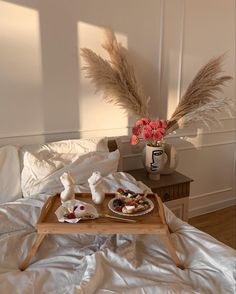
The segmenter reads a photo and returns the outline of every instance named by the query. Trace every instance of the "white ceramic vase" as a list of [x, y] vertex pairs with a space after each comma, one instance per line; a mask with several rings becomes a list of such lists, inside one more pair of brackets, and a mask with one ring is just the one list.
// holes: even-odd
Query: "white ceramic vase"
[[164, 167], [161, 171], [161, 174], [170, 174], [174, 172], [178, 164], [179, 160], [178, 154], [176, 149], [173, 144], [164, 143], [164, 149], [168, 159]]
[[164, 151], [164, 146], [162, 145], [163, 146], [154, 147], [146, 145], [146, 146], [144, 149], [144, 165], [148, 173], [150, 179], [155, 180], [159, 180], [161, 171], [163, 170], [168, 159], [166, 154]]

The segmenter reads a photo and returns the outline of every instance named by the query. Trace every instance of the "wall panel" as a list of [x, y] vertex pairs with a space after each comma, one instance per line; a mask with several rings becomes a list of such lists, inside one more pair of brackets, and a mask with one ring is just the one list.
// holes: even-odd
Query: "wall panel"
[[[228, 74], [235, 76], [235, 0], [128, 0], [115, 1], [107, 0], [70, 0], [33, 1], [23, 0], [1, 0], [0, 5], [0, 103], [0, 144], [27, 144], [71, 138], [95, 136], [119, 136], [119, 146], [123, 160], [122, 168], [126, 170], [142, 167], [141, 154], [143, 145], [131, 146], [128, 136], [135, 118], [127, 115], [120, 109], [104, 102], [101, 93], [95, 93], [94, 88], [85, 77], [81, 69], [83, 62], [80, 57], [80, 47], [88, 47], [105, 57], [107, 55], [101, 48], [103, 27], [112, 27], [118, 38], [128, 49], [138, 77], [142, 84], [145, 92], [151, 97], [150, 110], [153, 117], [169, 118], [188, 85], [200, 67], [212, 57], [227, 52], [223, 70]], [[167, 137], [167, 141], [174, 144], [178, 150], [180, 159], [178, 170], [193, 178], [190, 206], [190, 214], [195, 215], [232, 204], [235, 200], [235, 131], [236, 127], [235, 114], [232, 119], [224, 113], [219, 115], [222, 126], [213, 126], [209, 129], [196, 123]], [[222, 95], [235, 99], [235, 79], [225, 87]]]

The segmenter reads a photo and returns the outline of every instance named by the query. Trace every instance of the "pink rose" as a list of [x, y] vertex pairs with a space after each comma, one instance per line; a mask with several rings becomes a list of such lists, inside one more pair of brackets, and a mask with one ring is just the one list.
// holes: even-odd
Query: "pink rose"
[[147, 130], [143, 130], [142, 135], [142, 136], [145, 141], [153, 139], [152, 138], [152, 133], [151, 132]]
[[143, 130], [148, 131], [152, 131], [152, 127], [151, 126], [147, 124], [147, 126], [146, 124], [143, 128]]
[[163, 128], [165, 129], [167, 126], [167, 121], [165, 120], [160, 120], [160, 126], [158, 127]]
[[140, 127], [143, 126], [143, 122], [142, 119], [140, 119], [136, 121], [135, 125], [136, 127]]
[[136, 126], [132, 128], [132, 134], [137, 136], [140, 135], [141, 131], [141, 128], [137, 126]]
[[139, 142], [139, 140], [137, 136], [133, 134], [131, 137], [131, 144], [133, 145], [137, 145]]
[[159, 131], [155, 131], [152, 135], [152, 138], [157, 141], [160, 141], [162, 139], [162, 135]]
[[143, 125], [145, 125], [149, 124], [150, 120], [147, 118], [143, 118], [141, 119], [143, 123]]
[[149, 126], [153, 129], [157, 129], [159, 126], [159, 122], [155, 121], [151, 121], [149, 124]]
[[163, 136], [165, 133], [165, 129], [163, 128], [158, 128], [157, 131]]

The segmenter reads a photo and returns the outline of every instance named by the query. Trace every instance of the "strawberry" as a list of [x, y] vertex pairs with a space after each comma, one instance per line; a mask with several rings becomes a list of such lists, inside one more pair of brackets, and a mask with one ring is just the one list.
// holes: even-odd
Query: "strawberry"
[[124, 192], [124, 190], [122, 188], [118, 188], [117, 191], [118, 193], [123, 194]]
[[121, 206], [116, 206], [114, 209], [117, 211], [121, 212], [123, 207]]
[[74, 212], [67, 214], [64, 216], [69, 219], [73, 219], [77, 217], [76, 216]]

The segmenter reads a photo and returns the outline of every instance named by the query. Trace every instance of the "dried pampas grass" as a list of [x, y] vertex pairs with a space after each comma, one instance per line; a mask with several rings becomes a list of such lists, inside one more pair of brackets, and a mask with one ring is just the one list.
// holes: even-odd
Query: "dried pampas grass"
[[[86, 76], [91, 79], [95, 86], [97, 91], [102, 91], [106, 101], [117, 105], [124, 109], [131, 114], [140, 117], [148, 117], [148, 106], [150, 98], [146, 96], [137, 80], [132, 66], [128, 59], [127, 51], [117, 40], [114, 34], [111, 30], [106, 30], [106, 37], [105, 41], [102, 45], [104, 49], [108, 52], [110, 59], [106, 60], [101, 57], [89, 49], [85, 48], [81, 49], [81, 54], [86, 64], [82, 69], [86, 72]], [[202, 67], [188, 87], [185, 93], [168, 122], [166, 131], [166, 135], [179, 128], [181, 128], [193, 122], [204, 122], [208, 127], [209, 123], [217, 120], [215, 114], [223, 110], [228, 110], [230, 114], [235, 105], [231, 99], [219, 97], [216, 94], [221, 91], [221, 87], [233, 77], [222, 74], [221, 66], [224, 57], [223, 55], [209, 61], [206, 65]]]
[[209, 61], [206, 65], [202, 67], [188, 87], [185, 93], [171, 117], [168, 122], [167, 130], [166, 132], [167, 134], [177, 129], [185, 126], [194, 121], [200, 121], [208, 125], [208, 122], [215, 121], [215, 113], [223, 110], [224, 109], [228, 110], [230, 113], [233, 107], [233, 100], [226, 98], [221, 98], [216, 96], [216, 92], [221, 92], [221, 86], [225, 85], [225, 82], [229, 81], [233, 77], [224, 75], [219, 76], [222, 72], [221, 68], [222, 62], [224, 56], [223, 55]]
[[86, 73], [86, 77], [90, 78], [94, 84], [97, 91], [102, 91], [106, 101], [117, 105], [124, 109], [131, 114], [140, 117], [144, 117], [148, 116], [148, 109], [149, 97], [145, 96], [139, 83], [138, 83], [132, 66], [128, 60], [126, 49], [122, 45], [118, 43], [114, 34], [111, 30], [106, 30], [106, 39], [103, 45], [103, 47], [108, 53], [111, 59], [108, 61], [99, 56], [91, 50], [86, 48], [81, 49], [81, 55], [85, 61], [86, 65], [82, 68]]

